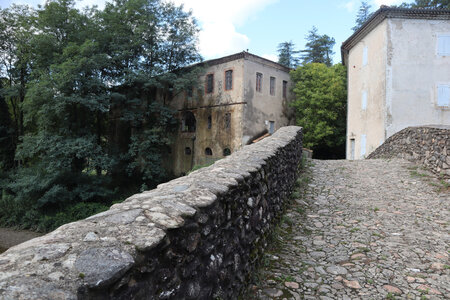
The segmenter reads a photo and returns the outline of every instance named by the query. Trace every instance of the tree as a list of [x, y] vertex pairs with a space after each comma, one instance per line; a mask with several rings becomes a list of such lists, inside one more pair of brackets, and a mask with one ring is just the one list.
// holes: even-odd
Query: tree
[[399, 6], [401, 7], [406, 8], [421, 8], [442, 9], [450, 9], [450, 0], [415, 0], [415, 2], [413, 3], [403, 3]]
[[304, 53], [301, 58], [302, 58], [304, 64], [311, 63], [323, 63], [328, 66], [332, 66], [332, 56], [334, 53], [332, 49], [335, 44], [335, 39], [325, 35], [319, 35], [316, 27], [314, 26], [309, 32], [306, 38], [308, 42], [306, 44], [306, 49], [300, 52]]
[[353, 31], [357, 31], [372, 15], [370, 12], [371, 5], [369, 5], [366, 1], [362, 1], [357, 15], [356, 22], [355, 21], [356, 25], [352, 28]]
[[316, 157], [343, 157], [345, 153], [346, 117], [346, 70], [344, 66], [340, 64], [329, 67], [322, 63], [310, 63], [299, 67], [295, 70], [291, 72], [291, 77], [294, 83], [294, 88], [295, 100], [291, 103], [295, 110], [296, 121], [297, 125], [304, 127], [304, 146], [312, 148], [315, 151]]
[[[199, 72], [194, 68], [182, 68], [201, 59], [197, 51], [198, 28], [191, 14], [171, 3], [159, 0], [117, 0], [106, 3], [104, 11], [93, 8], [81, 11], [75, 8], [75, 0], [50, 0], [36, 10], [10, 9], [0, 11], [0, 70], [4, 85], [0, 92], [0, 137], [2, 148], [0, 154], [3, 164], [11, 161], [11, 149], [4, 147], [11, 133], [18, 134], [12, 152], [20, 163], [8, 172], [6, 180], [0, 173], [0, 189], [13, 204], [5, 209], [0, 200], [0, 224], [19, 225], [9, 221], [13, 208], [23, 207], [23, 211], [15, 214], [23, 227], [35, 226], [40, 216], [84, 204], [103, 208], [113, 200], [111, 195], [135, 193], [141, 187], [153, 187], [165, 180], [167, 175], [162, 165], [162, 158], [170, 142], [168, 135], [176, 126], [174, 111], [167, 107], [167, 102], [177, 93], [195, 84]], [[16, 120], [17, 124], [12, 131], [8, 129]]]
[[279, 43], [278, 48], [278, 63], [290, 68], [295, 68], [299, 63], [299, 58], [295, 56], [300, 52], [296, 50], [295, 49], [295, 44], [291, 41], [287, 42]]

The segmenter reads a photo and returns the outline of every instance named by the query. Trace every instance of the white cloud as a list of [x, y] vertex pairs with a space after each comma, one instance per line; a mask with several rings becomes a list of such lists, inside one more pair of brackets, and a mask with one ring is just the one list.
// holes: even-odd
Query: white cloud
[[245, 34], [239, 33], [236, 27], [243, 24], [250, 18], [254, 17], [256, 13], [264, 8], [268, 5], [280, 0], [230, 0], [226, 1], [206, 0], [172, 0], [178, 5], [184, 4], [185, 9], [193, 11], [193, 15], [199, 22], [202, 29], [199, 38], [199, 43], [200, 53], [207, 59], [217, 57], [242, 51], [247, 49], [250, 43], [250, 39]]
[[265, 54], [261, 55], [262, 57], [272, 61], [277, 62], [278, 60], [278, 56], [274, 54]]
[[356, 1], [354, 0], [350, 1], [349, 1], [343, 4], [342, 3], [342, 7], [346, 8], [348, 12], [353, 12], [353, 11], [355, 7]]

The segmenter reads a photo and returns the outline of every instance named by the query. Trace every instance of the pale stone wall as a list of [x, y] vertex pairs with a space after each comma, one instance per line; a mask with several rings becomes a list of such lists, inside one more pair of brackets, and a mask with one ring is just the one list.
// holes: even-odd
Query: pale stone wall
[[450, 179], [450, 126], [429, 126], [425, 127], [409, 127], [404, 129], [388, 138], [385, 143], [370, 154], [368, 158], [388, 158], [397, 157], [406, 159], [420, 163], [438, 175]]
[[[346, 159], [352, 159], [352, 149], [351, 140], [354, 139], [354, 159], [360, 159], [366, 156], [384, 141], [384, 123], [385, 119], [384, 115], [384, 102], [386, 91], [386, 57], [387, 41], [386, 32], [387, 22], [383, 21], [357, 44], [350, 50], [347, 63], [348, 71], [348, 110]], [[366, 141], [365, 154], [362, 153], [362, 144], [361, 146], [362, 135], [366, 135]], [[363, 58], [364, 48], [367, 48], [367, 64], [363, 66]], [[366, 109], [362, 107], [363, 92], [366, 92]]]
[[262, 255], [267, 236], [282, 211], [295, 183], [302, 152], [302, 132], [300, 127], [283, 127], [272, 136], [252, 145], [247, 146], [209, 167], [193, 172], [187, 176], [159, 185], [157, 189], [133, 195], [122, 203], [113, 205], [109, 210], [81, 221], [64, 225], [51, 233], [11, 248], [0, 256], [0, 299], [237, 299], [256, 263]]
[[430, 124], [445, 125], [450, 125], [450, 108], [437, 107], [437, 84], [450, 84], [450, 56], [445, 57], [437, 55], [437, 36], [442, 33], [450, 34], [450, 20], [399, 19], [393, 18], [388, 20], [389, 53], [388, 68], [390, 72], [387, 97], [387, 105], [386, 138], [409, 126], [417, 126]]
[[[292, 85], [289, 73], [285, 69], [269, 61], [261, 59], [254, 59], [250, 60], [245, 60], [244, 67], [244, 79], [243, 92], [246, 103], [244, 110], [243, 121], [243, 129], [242, 144], [245, 145], [253, 138], [259, 135], [265, 130], [269, 131], [270, 121], [274, 122], [275, 131], [282, 127], [289, 125], [289, 108], [288, 103], [293, 97], [291, 91]], [[262, 83], [261, 92], [256, 91], [256, 73], [262, 73]], [[270, 94], [270, 77], [275, 77], [275, 95]], [[283, 89], [283, 80], [288, 83], [286, 100], [282, 96]]]

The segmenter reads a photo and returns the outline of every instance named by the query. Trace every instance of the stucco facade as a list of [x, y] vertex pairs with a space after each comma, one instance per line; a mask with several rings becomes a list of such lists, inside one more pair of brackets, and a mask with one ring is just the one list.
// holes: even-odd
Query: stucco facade
[[450, 108], [446, 101], [446, 95], [438, 94], [439, 89], [450, 85], [450, 56], [441, 53], [443, 43], [442, 36], [450, 35], [450, 10], [399, 9], [382, 7], [356, 32], [342, 46], [343, 63], [348, 67], [348, 90], [347, 159], [358, 159], [365, 158], [388, 138], [397, 132], [409, 126], [432, 125], [450, 125]]
[[[201, 63], [204, 71], [199, 80], [198, 88], [194, 89], [192, 95], [185, 93], [180, 93], [170, 101], [169, 105], [177, 110], [180, 127], [175, 137], [171, 151], [168, 155], [167, 165], [176, 176], [187, 172], [197, 165], [204, 165], [230, 154], [267, 132], [271, 133], [281, 127], [289, 124], [288, 101], [291, 99], [289, 69], [279, 64], [246, 52], [242, 52], [233, 55]], [[257, 86], [257, 76], [261, 79]], [[283, 85], [285, 92], [283, 96]]]

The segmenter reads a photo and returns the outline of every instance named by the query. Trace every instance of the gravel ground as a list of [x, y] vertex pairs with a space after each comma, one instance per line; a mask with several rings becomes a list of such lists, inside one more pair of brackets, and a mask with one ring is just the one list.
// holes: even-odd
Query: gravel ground
[[4, 252], [5, 251], [9, 248], [13, 246], [21, 243], [31, 239], [43, 235], [38, 233], [29, 231], [21, 230], [15, 230], [7, 228], [0, 228], [0, 253]]
[[304, 185], [295, 201], [286, 212], [272, 247], [268, 252], [254, 284], [249, 289], [248, 299], [437, 299], [450, 299], [450, 192], [446, 184], [407, 161], [398, 160], [326, 161], [313, 160], [307, 172], [311, 175], [302, 179]]

